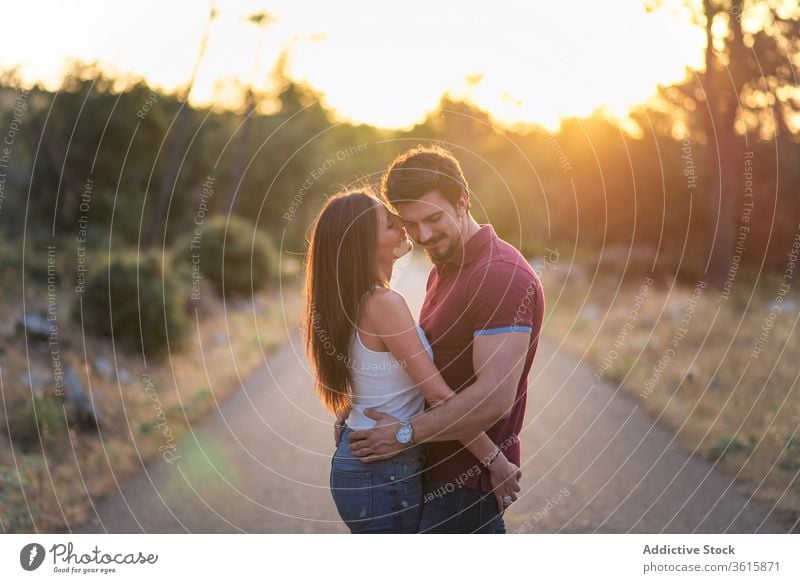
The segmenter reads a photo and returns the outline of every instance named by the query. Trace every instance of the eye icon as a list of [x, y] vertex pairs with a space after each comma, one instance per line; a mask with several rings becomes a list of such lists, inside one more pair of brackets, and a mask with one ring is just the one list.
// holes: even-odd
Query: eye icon
[[32, 571], [38, 568], [43, 563], [45, 556], [45, 550], [43, 546], [37, 543], [30, 543], [23, 547], [20, 553], [20, 563], [23, 569], [27, 571]]

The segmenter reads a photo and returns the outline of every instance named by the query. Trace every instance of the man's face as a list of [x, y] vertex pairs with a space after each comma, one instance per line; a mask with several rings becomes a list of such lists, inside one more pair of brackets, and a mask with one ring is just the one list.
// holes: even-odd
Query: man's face
[[448, 261], [454, 254], [460, 250], [463, 243], [461, 233], [464, 211], [459, 211], [442, 195], [437, 191], [432, 191], [416, 200], [396, 203], [395, 205], [409, 235], [425, 252], [433, 263], [438, 264]]

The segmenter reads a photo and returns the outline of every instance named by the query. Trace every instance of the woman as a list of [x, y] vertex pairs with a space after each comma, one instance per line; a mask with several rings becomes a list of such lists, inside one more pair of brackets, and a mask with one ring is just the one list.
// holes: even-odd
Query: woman
[[[332, 461], [330, 484], [337, 511], [352, 533], [381, 532], [416, 533], [423, 503], [422, 476], [425, 454], [424, 444], [413, 445], [391, 458], [366, 464], [352, 455], [348, 448], [351, 430], [372, 427], [376, 422], [363, 414], [365, 408], [379, 409], [404, 421], [424, 411], [425, 400], [433, 407], [454, 395], [433, 364], [431, 347], [412, 315], [402, 295], [389, 288], [393, 264], [401, 256], [411, 251], [412, 245], [399, 220], [380, 199], [366, 189], [342, 193], [329, 199], [315, 221], [307, 263], [306, 286], [306, 350], [315, 373], [316, 391], [323, 404], [341, 420], [348, 419], [342, 431]], [[520, 469], [509, 461], [484, 432], [465, 446], [489, 470], [499, 500], [505, 495], [516, 499]]]

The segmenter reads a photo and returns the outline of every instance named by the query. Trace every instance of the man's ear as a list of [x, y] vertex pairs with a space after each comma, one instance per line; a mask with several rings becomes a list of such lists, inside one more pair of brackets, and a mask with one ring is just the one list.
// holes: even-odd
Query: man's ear
[[460, 211], [467, 211], [469, 207], [468, 198], [467, 192], [463, 190], [457, 202], [457, 209]]

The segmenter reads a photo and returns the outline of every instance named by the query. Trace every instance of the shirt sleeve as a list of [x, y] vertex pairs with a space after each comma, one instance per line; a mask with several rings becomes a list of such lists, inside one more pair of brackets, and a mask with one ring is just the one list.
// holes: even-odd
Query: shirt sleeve
[[501, 261], [490, 262], [474, 271], [468, 285], [468, 289], [474, 290], [469, 297], [466, 313], [472, 324], [474, 336], [512, 332], [533, 333], [534, 313], [538, 304], [541, 300], [541, 287], [536, 276], [530, 266], [521, 262]]

